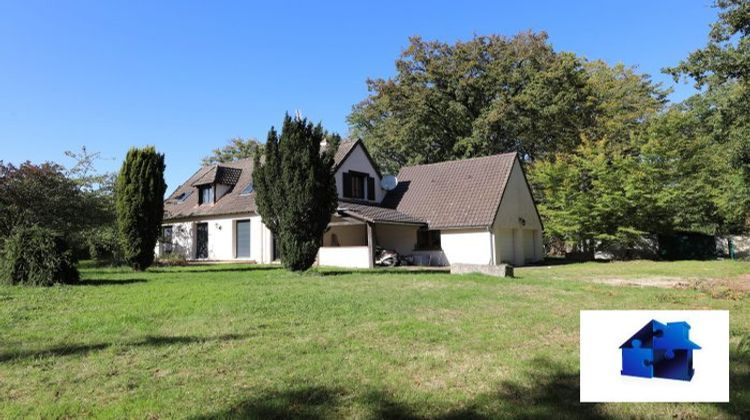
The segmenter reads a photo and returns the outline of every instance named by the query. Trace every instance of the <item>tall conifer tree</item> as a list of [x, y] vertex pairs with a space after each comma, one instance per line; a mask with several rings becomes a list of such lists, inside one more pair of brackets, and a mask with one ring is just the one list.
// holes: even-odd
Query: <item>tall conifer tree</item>
[[126, 262], [135, 270], [145, 270], [154, 262], [154, 251], [159, 234], [164, 212], [163, 202], [166, 185], [164, 178], [165, 163], [163, 154], [158, 153], [154, 147], [147, 147], [142, 149], [134, 148], [130, 149], [119, 173], [116, 184], [116, 210], [118, 230]]
[[315, 126], [306, 119], [285, 115], [280, 137], [272, 127], [269, 133], [264, 153], [265, 159], [261, 163], [260, 154], [256, 155], [253, 181], [256, 194], [256, 204], [265, 224], [277, 238], [282, 263], [287, 268], [294, 271], [306, 270], [314, 263], [324, 232], [337, 205], [337, 193], [333, 170], [333, 158], [339, 139], [337, 135], [330, 136], [331, 146], [321, 153], [321, 144], [328, 136], [320, 124]]

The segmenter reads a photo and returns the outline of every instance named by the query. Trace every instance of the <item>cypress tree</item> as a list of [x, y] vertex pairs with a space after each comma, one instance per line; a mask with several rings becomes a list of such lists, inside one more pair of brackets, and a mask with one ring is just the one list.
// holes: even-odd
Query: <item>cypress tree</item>
[[316, 127], [307, 120], [298, 117], [292, 118], [286, 114], [280, 137], [271, 127], [264, 152], [264, 163], [260, 158], [260, 154], [256, 154], [253, 178], [258, 211], [266, 225], [277, 238], [282, 262], [287, 269], [295, 271], [306, 270], [314, 263], [324, 232], [337, 205], [337, 193], [333, 170], [335, 147], [329, 147], [321, 154], [321, 142], [328, 138], [335, 146], [340, 140], [337, 135], [328, 136], [319, 123]]
[[165, 163], [163, 154], [158, 153], [154, 147], [150, 146], [142, 149], [131, 148], [128, 152], [117, 179], [115, 188], [116, 196], [116, 212], [119, 237], [123, 247], [124, 260], [134, 269], [141, 271], [149, 267], [154, 262], [154, 251], [158, 238], [164, 210], [163, 202], [166, 185], [164, 178]]

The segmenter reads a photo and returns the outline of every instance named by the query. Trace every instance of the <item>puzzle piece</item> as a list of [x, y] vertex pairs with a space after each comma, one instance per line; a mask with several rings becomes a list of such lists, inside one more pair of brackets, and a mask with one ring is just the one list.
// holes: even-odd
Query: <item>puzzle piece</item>
[[653, 319], [620, 346], [622, 353], [622, 375], [642, 377], [658, 377], [683, 380], [690, 380], [694, 373], [692, 362], [692, 351], [701, 348], [698, 345], [689, 340], [689, 324], [685, 322], [678, 322], [663, 324]]

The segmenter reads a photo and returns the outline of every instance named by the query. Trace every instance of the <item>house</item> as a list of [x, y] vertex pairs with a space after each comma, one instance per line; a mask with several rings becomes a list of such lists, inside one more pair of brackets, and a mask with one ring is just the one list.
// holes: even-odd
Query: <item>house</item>
[[[389, 191], [381, 188], [382, 174], [360, 140], [342, 142], [335, 155], [335, 175], [340, 204], [323, 237], [318, 259], [320, 265], [366, 268], [373, 266], [375, 247], [392, 249], [403, 255], [411, 255], [419, 265], [449, 265], [453, 263], [522, 265], [543, 259], [542, 225], [518, 156], [514, 153], [401, 168], [397, 178], [399, 183]], [[162, 239], [157, 246], [158, 255], [177, 251], [192, 260], [251, 260], [268, 263], [278, 258], [273, 236], [263, 223], [256, 210], [252, 182], [253, 160], [246, 159], [201, 168], [166, 199]]]
[[700, 349], [698, 345], [689, 340], [690, 325], [685, 322], [675, 322], [663, 324], [655, 320], [652, 320], [620, 346], [622, 353], [622, 375], [650, 378], [655, 377], [690, 381], [694, 375], [693, 363], [693, 350]]

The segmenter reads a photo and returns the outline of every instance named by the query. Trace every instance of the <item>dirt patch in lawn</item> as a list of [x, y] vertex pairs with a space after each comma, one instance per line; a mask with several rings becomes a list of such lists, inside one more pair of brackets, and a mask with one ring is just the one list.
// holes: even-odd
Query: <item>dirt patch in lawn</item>
[[636, 278], [623, 278], [615, 277], [613, 278], [597, 278], [589, 280], [598, 283], [611, 285], [624, 286], [657, 287], [662, 288], [669, 288], [688, 287], [690, 280], [678, 277], [658, 277]]
[[588, 280], [594, 282], [604, 284], [620, 286], [652, 287], [663, 288], [687, 289], [698, 290], [707, 293], [715, 298], [736, 300], [741, 298], [750, 293], [750, 274], [732, 278], [721, 278], [695, 279], [675, 277], [665, 277], [661, 276], [640, 278], [599, 278]]

